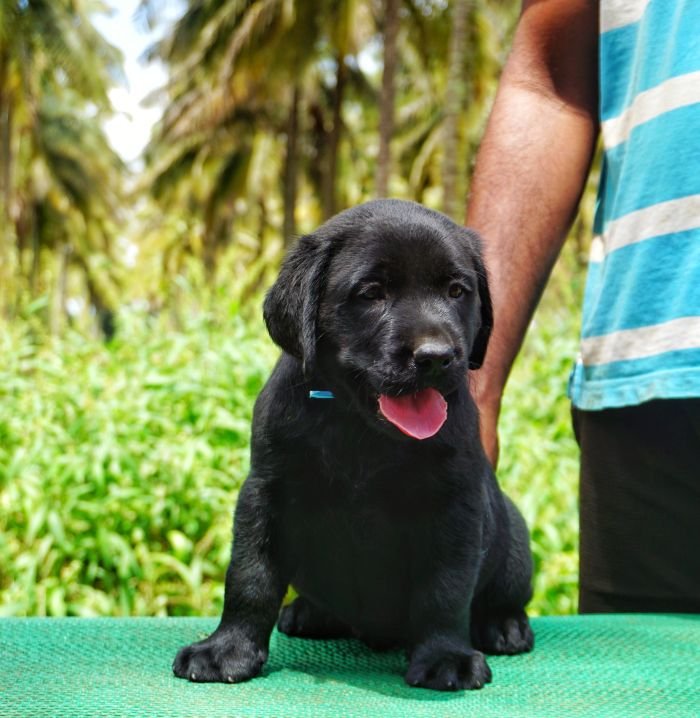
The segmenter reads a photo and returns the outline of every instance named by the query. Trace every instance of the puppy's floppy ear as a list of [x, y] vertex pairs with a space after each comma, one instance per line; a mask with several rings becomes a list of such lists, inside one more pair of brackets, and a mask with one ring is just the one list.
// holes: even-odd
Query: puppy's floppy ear
[[315, 234], [303, 236], [288, 254], [283, 262], [278, 278], [266, 295], [263, 308], [263, 315], [270, 336], [282, 349], [301, 361], [306, 375], [314, 365], [316, 351], [316, 328], [318, 309], [323, 283], [330, 259], [330, 241], [321, 241]]
[[481, 246], [482, 242], [480, 236], [472, 230], [468, 229], [469, 234], [475, 239], [473, 243], [474, 251], [472, 257], [477, 276], [477, 286], [480, 303], [480, 326], [474, 339], [469, 358], [469, 369], [479, 369], [483, 363], [493, 325], [493, 312], [486, 269], [482, 259]]

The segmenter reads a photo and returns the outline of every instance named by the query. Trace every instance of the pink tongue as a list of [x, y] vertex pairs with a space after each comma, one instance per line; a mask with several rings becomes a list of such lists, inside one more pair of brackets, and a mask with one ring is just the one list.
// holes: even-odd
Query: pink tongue
[[426, 439], [436, 434], [447, 419], [447, 403], [441, 394], [433, 388], [427, 388], [415, 394], [397, 397], [392, 397], [385, 395], [379, 395], [379, 408], [382, 415], [404, 433], [416, 439]]

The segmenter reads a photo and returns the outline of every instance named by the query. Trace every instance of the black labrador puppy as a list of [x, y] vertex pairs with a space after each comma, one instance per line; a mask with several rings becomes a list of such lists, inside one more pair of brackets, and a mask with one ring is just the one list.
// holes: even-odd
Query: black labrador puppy
[[[194, 681], [240, 682], [256, 676], [267, 658], [269, 638], [276, 620], [282, 633], [309, 638], [358, 637], [373, 648], [406, 647], [409, 663], [405, 678], [410, 685], [442, 690], [481, 688], [492, 676], [482, 653], [513, 654], [531, 650], [534, 639], [524, 608], [530, 598], [532, 565], [526, 525], [514, 505], [502, 494], [480, 444], [477, 409], [469, 393], [467, 374], [482, 363], [492, 323], [490, 299], [477, 234], [416, 203], [381, 199], [343, 212], [297, 243], [285, 259], [278, 279], [265, 298], [264, 315], [272, 339], [285, 350], [256, 403], [253, 425], [251, 472], [240, 492], [235, 514], [234, 541], [221, 623], [211, 637], [180, 650], [172, 667], [176, 675]], [[289, 583], [298, 591], [298, 599], [279, 611]]]

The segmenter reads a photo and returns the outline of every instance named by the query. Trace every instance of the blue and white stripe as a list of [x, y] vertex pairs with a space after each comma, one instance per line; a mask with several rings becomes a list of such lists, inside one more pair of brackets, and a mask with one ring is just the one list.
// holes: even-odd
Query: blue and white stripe
[[602, 0], [600, 11], [600, 30], [601, 34], [622, 27], [628, 26], [638, 22], [642, 19], [650, 0], [616, 0], [610, 1]]
[[597, 236], [593, 243], [584, 306], [581, 353], [571, 379], [570, 394], [576, 406], [590, 410], [637, 404], [650, 399], [700, 397], [700, 0], [601, 0], [600, 70], [601, 74], [600, 106], [604, 156], [596, 219]]

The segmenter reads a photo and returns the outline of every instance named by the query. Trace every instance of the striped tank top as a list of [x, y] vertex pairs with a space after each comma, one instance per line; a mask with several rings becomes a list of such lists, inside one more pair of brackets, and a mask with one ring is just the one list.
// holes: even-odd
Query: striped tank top
[[601, 0], [600, 53], [600, 114], [604, 154], [583, 312], [581, 350], [571, 377], [569, 393], [575, 406], [590, 410], [636, 405], [654, 399], [700, 397], [700, 0]]

